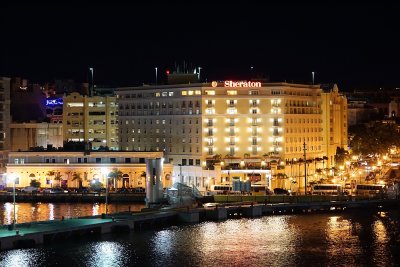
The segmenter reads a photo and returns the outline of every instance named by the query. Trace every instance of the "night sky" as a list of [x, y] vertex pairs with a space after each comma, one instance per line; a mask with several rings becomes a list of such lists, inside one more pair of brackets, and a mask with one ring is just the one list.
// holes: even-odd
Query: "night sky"
[[194, 66], [201, 66], [203, 79], [211, 80], [238, 79], [247, 79], [252, 76], [269, 77], [271, 81], [311, 82], [311, 72], [315, 71], [316, 83], [337, 83], [341, 90], [389, 88], [400, 87], [400, 5], [393, 3], [367, 4], [360, 2], [345, 3], [293, 2], [261, 4], [256, 2], [244, 1], [237, 3], [225, 2], [217, 4], [197, 2], [164, 2], [143, 4], [111, 3], [63, 4], [9, 4], [0, 6], [1, 39], [0, 76], [21, 76], [35, 82], [44, 82], [56, 79], [73, 79], [79, 82], [87, 80], [88, 67], [94, 67], [96, 84], [115, 86], [133, 86], [145, 83], [154, 83], [156, 65], [161, 79], [166, 69], [173, 70], [175, 63], [189, 62]]

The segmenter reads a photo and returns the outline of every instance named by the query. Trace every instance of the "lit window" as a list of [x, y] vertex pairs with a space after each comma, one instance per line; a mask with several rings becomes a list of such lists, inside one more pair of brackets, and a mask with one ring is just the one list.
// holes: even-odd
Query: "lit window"
[[186, 96], [187, 95], [187, 91], [183, 91], [181, 92], [183, 96]]
[[156, 97], [160, 97], [160, 92], [156, 92], [155, 95]]
[[207, 95], [215, 95], [215, 91], [213, 90], [206, 90], [205, 93]]
[[201, 95], [201, 90], [195, 90], [195, 95]]
[[227, 95], [237, 95], [237, 91], [235, 90], [227, 90]]
[[188, 95], [193, 95], [194, 91], [190, 90], [189, 92], [188, 90]]
[[236, 108], [229, 108], [228, 110], [228, 114], [236, 114]]
[[214, 109], [210, 108], [206, 109], [206, 114], [214, 114]]

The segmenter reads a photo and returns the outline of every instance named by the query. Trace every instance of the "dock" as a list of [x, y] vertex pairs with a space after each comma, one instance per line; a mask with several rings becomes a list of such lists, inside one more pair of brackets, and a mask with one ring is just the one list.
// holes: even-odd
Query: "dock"
[[348, 209], [378, 209], [395, 207], [399, 207], [399, 200], [393, 200], [383, 199], [381, 200], [338, 201], [311, 203], [258, 203], [254, 202], [246, 203], [233, 203], [217, 204], [212, 207], [168, 207], [157, 209], [144, 209], [140, 212], [124, 212], [107, 215], [109, 216], [102, 215], [47, 221], [17, 224], [13, 230], [12, 225], [5, 225], [0, 228], [0, 249], [2, 250], [31, 247], [52, 242], [57, 242], [68, 239], [112, 233], [126, 233], [134, 230], [139, 231], [143, 228], [155, 226], [168, 225], [173, 225], [179, 223], [198, 223], [204, 221], [222, 221], [230, 218], [249, 217], [253, 218], [268, 215], [279, 214], [302, 213], [338, 211], [342, 211]]

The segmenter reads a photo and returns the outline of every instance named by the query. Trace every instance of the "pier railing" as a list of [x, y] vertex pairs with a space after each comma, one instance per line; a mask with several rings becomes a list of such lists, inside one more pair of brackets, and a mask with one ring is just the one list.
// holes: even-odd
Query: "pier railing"
[[372, 200], [384, 199], [385, 197], [380, 195], [370, 196], [358, 196], [336, 195], [301, 195], [297, 196], [283, 195], [264, 195], [266, 196], [258, 195], [253, 196], [249, 195], [214, 195], [214, 201], [218, 203], [239, 202], [246, 202], [271, 203], [308, 203], [321, 202], [344, 201]]

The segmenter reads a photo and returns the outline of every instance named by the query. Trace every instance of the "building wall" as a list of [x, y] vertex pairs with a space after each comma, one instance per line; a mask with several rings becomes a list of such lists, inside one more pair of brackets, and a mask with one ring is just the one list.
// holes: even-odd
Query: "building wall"
[[[106, 168], [110, 171], [116, 168], [122, 172], [125, 178], [117, 182], [116, 187], [145, 187], [145, 178], [140, 176], [146, 171], [146, 165], [143, 158], [158, 158], [163, 157], [163, 153], [146, 153], [124, 152], [92, 152], [89, 154], [82, 152], [45, 152], [10, 152], [7, 167], [7, 176], [14, 176], [19, 178], [16, 187], [21, 187], [28, 186], [33, 178], [41, 182], [41, 187], [47, 187], [63, 185], [72, 188], [78, 187], [78, 182], [72, 179], [74, 173], [80, 173], [83, 180], [82, 187], [90, 186], [90, 182], [95, 179], [105, 184], [105, 176], [102, 172], [102, 168]], [[163, 171], [164, 171], [163, 182], [164, 187], [170, 187], [172, 182], [172, 165], [168, 164], [164, 164]], [[55, 181], [53, 176], [48, 175], [50, 171], [60, 173], [62, 177], [62, 181]], [[13, 185], [12, 180], [7, 180], [7, 186], [12, 187]]]
[[9, 150], [10, 146], [10, 130], [9, 125], [11, 120], [10, 111], [10, 83], [11, 79], [6, 77], [0, 77], [0, 150]]
[[65, 141], [71, 141], [90, 142], [92, 145], [92, 149], [97, 150], [100, 146], [109, 147], [110, 150], [119, 150], [118, 137], [118, 126], [117, 122], [118, 118], [118, 108], [116, 102], [116, 97], [105, 96], [107, 97], [98, 96], [90, 97], [81, 95], [77, 93], [71, 93], [71, 94], [63, 98], [63, 135]]
[[10, 123], [11, 137], [11, 150], [16, 151], [20, 150], [22, 151], [26, 151], [33, 147], [42, 147], [47, 148], [48, 145], [52, 145], [54, 148], [63, 147], [63, 135], [62, 124], [44, 123]]
[[7, 169], [5, 167], [7, 162], [8, 152], [10, 148], [10, 128], [9, 126], [11, 121], [10, 106], [10, 87], [11, 79], [6, 77], [0, 77], [0, 184], [4, 183], [3, 175]]
[[344, 96], [340, 94], [336, 85], [331, 91], [322, 94], [323, 98], [323, 123], [322, 127], [324, 135], [324, 149], [325, 153], [328, 158], [328, 163], [327, 167], [335, 166], [335, 161], [334, 157], [336, 153], [337, 147], [347, 149], [348, 145], [348, 135], [347, 100]]
[[[299, 168], [294, 168], [292, 163], [304, 158], [304, 142], [307, 150], [307, 160], [326, 156], [331, 157], [336, 153], [336, 146], [347, 147], [347, 112], [345, 99], [335, 90], [331, 93], [324, 95], [319, 85], [308, 85], [281, 83], [264, 84], [260, 87], [224, 87], [224, 83], [200, 84], [130, 87], [116, 89], [119, 105], [119, 129], [121, 150], [150, 151], [164, 151], [173, 164], [192, 165], [204, 168], [217, 159], [225, 161], [225, 165], [238, 164], [243, 160], [246, 167], [260, 168], [262, 164], [268, 164], [274, 160], [283, 161], [283, 172], [300, 178], [305, 173]], [[316, 164], [309, 164], [310, 170], [327, 166], [325, 162]], [[218, 181], [221, 177], [213, 177]]]

